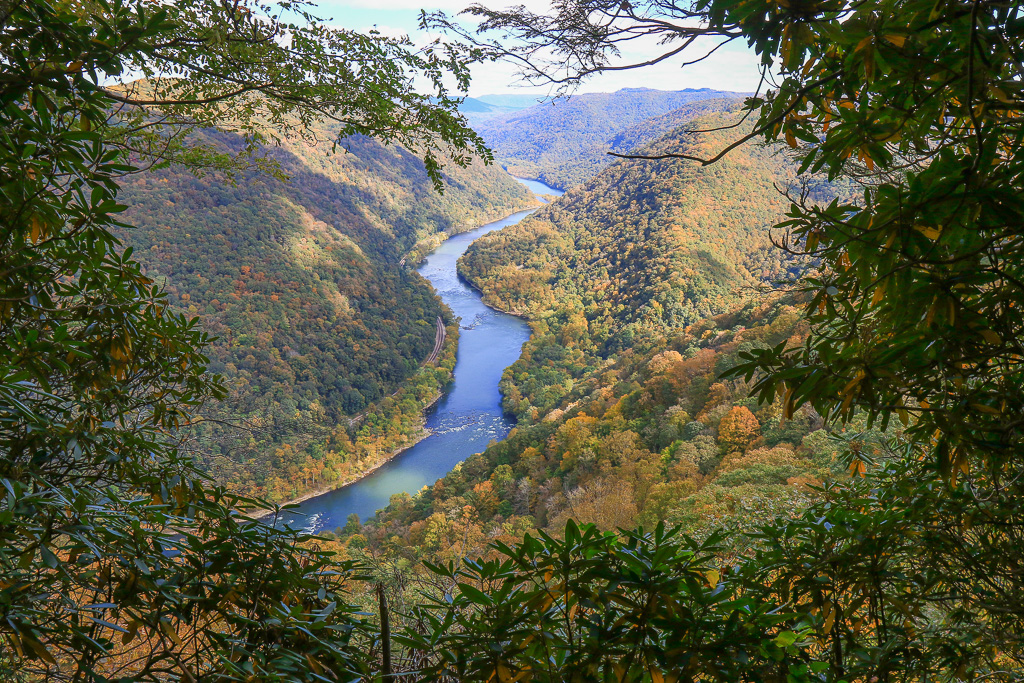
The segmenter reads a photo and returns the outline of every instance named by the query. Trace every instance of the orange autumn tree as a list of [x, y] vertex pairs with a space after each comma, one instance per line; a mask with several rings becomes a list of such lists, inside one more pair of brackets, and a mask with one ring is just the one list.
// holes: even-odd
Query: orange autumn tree
[[737, 450], [745, 450], [760, 434], [760, 425], [756, 417], [744, 406], [735, 406], [723, 417], [719, 426], [718, 442], [730, 451]]

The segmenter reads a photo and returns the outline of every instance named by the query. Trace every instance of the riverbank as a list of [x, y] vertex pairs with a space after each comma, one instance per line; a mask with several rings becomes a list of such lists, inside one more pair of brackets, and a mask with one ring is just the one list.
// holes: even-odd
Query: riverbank
[[[342, 490], [357, 483], [386, 465], [394, 458], [414, 447], [434, 433], [426, 425], [425, 413], [442, 399], [445, 391], [441, 390], [434, 397], [422, 410], [423, 416], [423, 422], [417, 432], [409, 436], [413, 440], [396, 449], [385, 458], [374, 464], [370, 468], [355, 475], [339, 483], [303, 494], [293, 499], [277, 504], [282, 507], [296, 505], [329, 493]], [[274, 514], [272, 511], [257, 517], [256, 519], [264, 519]]]
[[476, 239], [485, 234], [517, 223], [533, 211], [525, 210], [467, 232], [450, 236], [425, 258], [417, 272], [430, 282], [444, 303], [462, 323], [454, 368], [454, 380], [436, 401], [436, 408], [424, 409], [426, 423], [422, 431], [374, 465], [318, 496], [304, 496], [297, 507], [281, 513], [280, 522], [312, 532], [344, 525], [349, 515], [355, 513], [365, 520], [386, 506], [395, 494], [414, 495], [425, 486], [431, 485], [470, 455], [483, 451], [491, 442], [503, 440], [515, 423], [504, 414], [499, 384], [504, 370], [520, 356], [522, 346], [529, 337], [530, 327], [521, 317], [510, 315], [486, 305], [474, 287], [460, 278], [456, 270], [457, 260]]

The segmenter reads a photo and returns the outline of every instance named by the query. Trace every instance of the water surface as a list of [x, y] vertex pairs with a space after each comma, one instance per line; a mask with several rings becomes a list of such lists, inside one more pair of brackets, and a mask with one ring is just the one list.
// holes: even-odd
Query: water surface
[[540, 181], [536, 180], [521, 178], [515, 178], [521, 183], [537, 195], [552, 195], [561, 196], [564, 192], [549, 186]]
[[[455, 264], [472, 242], [484, 234], [515, 224], [530, 214], [531, 210], [517, 213], [509, 217], [452, 237], [428, 255], [418, 270], [434, 287], [442, 299], [460, 320], [460, 335], [453, 380], [440, 400], [425, 415], [427, 428], [431, 435], [357, 482], [305, 501], [284, 516], [281, 522], [312, 532], [334, 529], [345, 524], [347, 517], [354, 512], [365, 520], [387, 505], [392, 495], [403, 492], [413, 494], [444, 476], [458, 463], [475, 453], [483, 451], [491, 441], [503, 439], [515, 424], [502, 413], [499, 383], [504, 369], [518, 359], [523, 344], [529, 336], [529, 328], [523, 320], [486, 307], [478, 293], [458, 277]], [[535, 193], [559, 195], [563, 193], [537, 181], [519, 179]]]

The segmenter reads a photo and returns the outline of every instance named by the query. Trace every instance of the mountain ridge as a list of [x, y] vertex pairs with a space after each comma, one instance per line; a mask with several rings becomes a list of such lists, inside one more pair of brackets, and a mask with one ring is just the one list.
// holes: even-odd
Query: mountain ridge
[[[476, 119], [470, 114], [470, 120], [494, 152], [496, 157], [513, 175], [538, 179], [554, 187], [565, 190], [594, 176], [614, 161], [606, 155], [609, 151], [628, 153], [655, 140], [659, 136], [698, 115], [729, 109], [742, 99], [743, 94], [706, 89], [671, 91], [638, 88], [621, 90], [614, 93], [584, 93], [561, 100], [555, 100], [503, 115]], [[674, 113], [674, 118], [660, 122], [658, 118]]]
[[[231, 393], [228, 403], [214, 409], [218, 420], [239, 424], [234, 428], [199, 430], [208, 467], [219, 481], [280, 500], [296, 497], [315, 483], [342, 479], [366, 457], [374, 459], [404, 445], [418, 430], [422, 409], [450, 377], [454, 333], [438, 364], [421, 367], [434, 346], [436, 318], [452, 319], [426, 281], [399, 261], [418, 242], [434, 235], [453, 234], [535, 204], [532, 195], [495, 165], [446, 169], [446, 193], [438, 196], [418, 159], [406, 150], [385, 147], [364, 137], [346, 140], [347, 152], [332, 155], [330, 146], [296, 140], [268, 151], [289, 178], [285, 182], [260, 173], [241, 173], [234, 181], [216, 173], [197, 176], [176, 168], [162, 168], [124, 181], [121, 194], [131, 207], [127, 217], [136, 227], [121, 235], [151, 276], [167, 288], [172, 306], [199, 318], [201, 325], [219, 338], [208, 351], [212, 370], [226, 375]], [[242, 143], [232, 135], [205, 131], [206, 140], [225, 149]], [[383, 417], [372, 425], [348, 423], [372, 404]], [[328, 441], [336, 444], [334, 461], [326, 457]]]

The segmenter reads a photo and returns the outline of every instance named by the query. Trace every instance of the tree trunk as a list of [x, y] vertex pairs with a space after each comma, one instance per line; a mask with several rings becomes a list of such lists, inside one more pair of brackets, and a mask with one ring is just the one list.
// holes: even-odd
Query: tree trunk
[[392, 679], [391, 645], [390, 640], [390, 628], [388, 608], [384, 588], [382, 583], [378, 583], [377, 588], [377, 592], [379, 604], [381, 635], [382, 651], [382, 679], [383, 683], [390, 683]]

